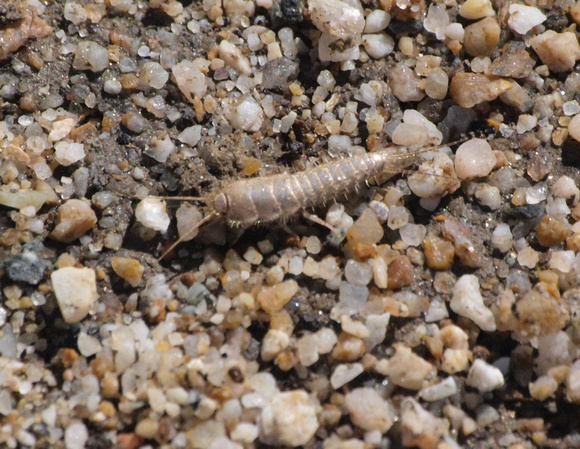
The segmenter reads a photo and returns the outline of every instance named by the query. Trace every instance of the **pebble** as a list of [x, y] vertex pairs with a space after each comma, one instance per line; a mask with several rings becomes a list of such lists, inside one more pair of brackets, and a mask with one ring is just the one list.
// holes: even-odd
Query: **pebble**
[[263, 286], [257, 294], [257, 300], [263, 310], [268, 314], [272, 315], [280, 311], [298, 291], [298, 285], [296, 281], [291, 279], [273, 286]]
[[77, 421], [73, 421], [66, 429], [64, 433], [64, 445], [66, 449], [84, 449], [89, 436], [88, 431], [84, 423]]
[[178, 87], [185, 97], [192, 103], [193, 103], [196, 98], [200, 98], [205, 94], [207, 87], [207, 83], [205, 75], [203, 74], [198, 65], [191, 61], [183, 60], [172, 67], [172, 72], [175, 78], [175, 81]]
[[435, 34], [436, 38], [442, 42], [445, 38], [445, 31], [450, 22], [449, 15], [445, 6], [437, 3], [432, 3], [429, 7], [427, 15], [423, 21], [423, 25], [426, 30]]
[[464, 18], [470, 20], [477, 20], [486, 17], [494, 16], [495, 14], [492, 4], [490, 0], [467, 0], [459, 7], [459, 15]]
[[513, 238], [510, 226], [504, 223], [499, 223], [496, 227], [493, 232], [491, 242], [493, 247], [502, 253], [506, 253], [512, 248], [513, 244]]
[[73, 323], [78, 322], [84, 319], [92, 308], [98, 297], [96, 282], [96, 275], [94, 269], [86, 268], [64, 267], [52, 272], [51, 277], [52, 286], [61, 312], [64, 319], [67, 323]]
[[451, 268], [454, 262], [455, 252], [454, 247], [452, 243], [439, 237], [428, 237], [423, 243], [423, 247], [426, 263], [429, 268], [436, 270], [445, 270]]
[[415, 75], [414, 71], [402, 63], [398, 63], [389, 73], [388, 82], [393, 95], [402, 102], [421, 101], [425, 95], [422, 85], [422, 81], [419, 77]]
[[550, 71], [558, 73], [572, 70], [577, 60], [580, 59], [580, 46], [575, 34], [571, 32], [558, 33], [552, 30], [548, 30], [543, 33], [530, 39], [529, 43], [545, 65], [547, 65]]
[[364, 341], [361, 339], [345, 332], [342, 332], [338, 337], [337, 343], [333, 349], [332, 353], [332, 357], [338, 361], [345, 362], [353, 362], [361, 358], [365, 353], [365, 348]]
[[479, 185], [474, 195], [479, 202], [484, 206], [488, 207], [493, 210], [500, 208], [502, 204], [502, 197], [499, 188], [495, 186], [491, 186], [484, 183]]
[[408, 397], [403, 401], [400, 418], [401, 430], [401, 438], [403, 446], [408, 447], [417, 447], [420, 449], [434, 449], [442, 436], [448, 433], [449, 429], [449, 423], [446, 419], [439, 418], [423, 408], [415, 399]]
[[438, 401], [444, 399], [457, 393], [457, 385], [453, 377], [450, 376], [438, 383], [424, 388], [419, 391], [418, 395], [423, 399], [430, 402]]
[[74, 53], [74, 58], [71, 66], [77, 70], [89, 70], [96, 73], [104, 71], [109, 65], [109, 55], [107, 49], [92, 41], [83, 41], [78, 44]]
[[351, 364], [339, 364], [332, 373], [330, 377], [330, 383], [332, 387], [336, 390], [347, 384], [365, 371], [361, 363], [353, 363]]
[[482, 139], [474, 138], [464, 143], [457, 149], [455, 159], [455, 172], [460, 179], [468, 179], [480, 177], [485, 177], [490, 174], [496, 163], [496, 158], [488, 142]]
[[501, 31], [501, 27], [495, 18], [491, 17], [487, 17], [479, 21], [466, 27], [464, 33], [464, 47], [466, 52], [472, 56], [490, 56], [491, 54], [496, 48], [499, 42]]
[[544, 14], [537, 8], [533, 6], [528, 6], [514, 3], [509, 5], [508, 13], [509, 12], [508, 26], [515, 32], [521, 35], [524, 35], [535, 27], [541, 24], [547, 20], [547, 16]]
[[412, 390], [419, 390], [424, 387], [426, 380], [434, 374], [435, 370], [433, 365], [414, 353], [410, 348], [403, 344], [398, 343], [394, 345], [396, 353], [388, 361], [388, 365], [385, 372], [391, 382], [400, 387]]
[[345, 395], [344, 402], [353, 423], [357, 426], [367, 431], [377, 430], [384, 434], [390, 429], [393, 423], [391, 408], [388, 402], [383, 399], [375, 389], [371, 388], [356, 388]]
[[497, 368], [487, 363], [481, 359], [476, 359], [469, 370], [466, 381], [466, 385], [476, 388], [481, 392], [490, 392], [503, 386], [505, 382], [502, 372]]
[[77, 342], [77, 346], [81, 355], [85, 357], [89, 357], [101, 352], [102, 350], [102, 346], [96, 338], [89, 335], [84, 332], [81, 332], [78, 337]]
[[381, 59], [393, 52], [395, 45], [395, 43], [392, 37], [385, 33], [379, 33], [377, 34], [365, 34], [362, 38], [362, 42], [366, 52], [370, 56], [375, 59]]
[[163, 88], [167, 82], [169, 78], [169, 74], [159, 63], [155, 62], [146, 62], [141, 68], [139, 76], [141, 82], [148, 86], [152, 87], [154, 89], [158, 90]]
[[383, 30], [388, 27], [391, 20], [390, 14], [383, 10], [379, 9], [375, 9], [366, 16], [365, 27], [363, 31], [366, 34], [377, 33]]
[[530, 382], [528, 387], [531, 396], [535, 399], [539, 401], [544, 401], [550, 397], [556, 392], [558, 388], [558, 384], [552, 377], [545, 375], [546, 376], [541, 376], [533, 382]]
[[144, 271], [144, 267], [137, 259], [132, 258], [119, 257], [115, 256], [111, 258], [111, 266], [117, 275], [129, 283], [132, 287], [136, 287], [141, 284]]
[[354, 40], [361, 35], [365, 27], [365, 21], [362, 9], [359, 9], [347, 3], [340, 0], [309, 0], [308, 5], [312, 22], [319, 30], [328, 35], [334, 40]]
[[384, 237], [384, 231], [374, 210], [370, 208], [366, 208], [361, 215], [347, 231], [347, 238], [349, 242], [370, 245], [378, 243]]
[[559, 271], [563, 273], [569, 273], [572, 269], [573, 263], [575, 259], [575, 252], [570, 250], [566, 251], [553, 251], [550, 258], [548, 265], [550, 269], [554, 269]]
[[316, 408], [309, 398], [308, 394], [303, 390], [297, 390], [280, 393], [274, 396], [269, 404], [263, 408], [257, 422], [260, 442], [268, 445], [297, 447], [305, 445], [314, 435], [319, 425], [316, 414]]
[[450, 93], [454, 101], [460, 106], [464, 108], [471, 108], [476, 105], [484, 102], [493, 100], [503, 93], [512, 89], [512, 83], [503, 79], [491, 79], [484, 75], [473, 73], [457, 73], [453, 78], [450, 84]]
[[0, 204], [9, 207], [19, 209], [23, 209], [31, 206], [38, 211], [48, 199], [48, 195], [46, 193], [32, 190], [26, 191], [11, 192], [4, 190], [0, 190]]
[[558, 220], [550, 215], [545, 215], [537, 226], [536, 229], [536, 238], [539, 244], [544, 247], [550, 247], [563, 242], [567, 239], [571, 232], [564, 222]]
[[405, 146], [411, 145], [424, 146], [435, 146], [441, 144], [443, 137], [441, 131], [421, 113], [412, 109], [407, 109], [403, 115], [403, 122], [396, 127], [392, 135], [392, 140], [394, 144]]
[[86, 155], [83, 143], [77, 143], [65, 141], [61, 141], [56, 143], [54, 147], [55, 151], [54, 156], [56, 161], [61, 165], [65, 166], [69, 166], [75, 163], [84, 159]]
[[3, 262], [3, 267], [9, 279], [16, 282], [24, 282], [31, 285], [38, 285], [41, 280], [43, 279], [45, 271], [48, 266], [48, 263], [41, 259], [36, 252], [30, 251], [25, 249], [25, 250], [18, 254], [8, 258]]
[[137, 221], [147, 228], [164, 233], [168, 228], [170, 223], [170, 219], [168, 215], [165, 201], [157, 198], [147, 197], [138, 204], [135, 210], [135, 217]]
[[73, 199], [69, 199], [58, 209], [55, 226], [50, 235], [55, 240], [66, 243], [70, 243], [83, 235], [93, 227], [97, 223], [97, 218], [88, 201]]
[[245, 96], [235, 103], [226, 108], [225, 113], [226, 118], [232, 127], [245, 131], [250, 131], [255, 132], [260, 129], [264, 121], [264, 113], [259, 103], [252, 96]]
[[485, 306], [480, 290], [479, 282], [477, 277], [473, 275], [462, 275], [457, 281], [453, 289], [453, 295], [450, 304], [451, 309], [457, 314], [470, 319], [484, 331], [492, 332], [496, 330], [496, 326], [494, 317], [491, 311]]
[[387, 275], [388, 283], [388, 288], [392, 290], [398, 290], [413, 283], [414, 275], [413, 265], [407, 256], [399, 256], [388, 265]]
[[365, 286], [369, 284], [373, 277], [373, 270], [369, 264], [364, 262], [361, 262], [351, 259], [346, 262], [344, 272], [347, 283], [348, 282], [351, 284], [361, 286]]

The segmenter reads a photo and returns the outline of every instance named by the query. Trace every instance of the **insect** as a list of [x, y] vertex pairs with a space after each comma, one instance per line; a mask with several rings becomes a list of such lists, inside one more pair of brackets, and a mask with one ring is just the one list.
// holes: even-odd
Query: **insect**
[[297, 173], [286, 173], [263, 177], [237, 180], [229, 184], [221, 190], [210, 196], [206, 202], [212, 211], [161, 255], [161, 260], [181, 242], [202, 226], [213, 220], [225, 220], [230, 226], [244, 229], [260, 223], [279, 222], [294, 216], [301, 211], [307, 218], [324, 226], [330, 227], [323, 221], [305, 210], [323, 205], [335, 200], [339, 197], [354, 192], [358, 192], [361, 187], [373, 181], [377, 184], [386, 180], [385, 174], [391, 176], [402, 171], [414, 162], [418, 155], [434, 151], [434, 147], [404, 153], [404, 148], [390, 148], [329, 162]]

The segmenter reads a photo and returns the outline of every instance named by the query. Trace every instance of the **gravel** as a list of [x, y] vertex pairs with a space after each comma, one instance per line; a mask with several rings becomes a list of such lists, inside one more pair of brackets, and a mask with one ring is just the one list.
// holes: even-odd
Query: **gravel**
[[[240, 449], [270, 447], [343, 448], [575, 447], [578, 420], [568, 411], [580, 403], [580, 321], [576, 318], [580, 284], [580, 195], [577, 151], [580, 140], [578, 5], [570, 1], [510, 3], [487, 0], [446, 1], [368, 0], [130, 0], [42, 2], [34, 0], [0, 0], [0, 423], [0, 447]], [[320, 195], [318, 182], [334, 200], [287, 220], [246, 228], [223, 220], [222, 211], [240, 206], [218, 194], [234, 182], [254, 178], [265, 180], [250, 192], [250, 206], [264, 194], [281, 213], [293, 199]], [[345, 165], [376, 150], [390, 155], [381, 174], [344, 193], [344, 174], [320, 167], [335, 159]], [[298, 186], [291, 173], [318, 167], [319, 175]], [[281, 173], [287, 182], [270, 189], [267, 176]]]

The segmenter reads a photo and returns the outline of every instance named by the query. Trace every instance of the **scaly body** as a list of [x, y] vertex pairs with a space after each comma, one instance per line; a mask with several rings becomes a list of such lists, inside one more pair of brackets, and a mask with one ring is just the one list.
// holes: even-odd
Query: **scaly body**
[[239, 180], [231, 183], [215, 195], [212, 206], [215, 212], [229, 223], [244, 228], [262, 222], [282, 221], [296, 215], [299, 211], [325, 204], [354, 191], [383, 173], [402, 169], [400, 167], [394, 168], [393, 161], [412, 160], [411, 154], [395, 154], [388, 150], [380, 151], [338, 160], [292, 174], [280, 174], [265, 177]]

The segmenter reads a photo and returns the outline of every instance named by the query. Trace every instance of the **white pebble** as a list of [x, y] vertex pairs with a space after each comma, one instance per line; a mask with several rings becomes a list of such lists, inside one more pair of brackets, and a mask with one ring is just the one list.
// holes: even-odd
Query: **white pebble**
[[426, 235], [426, 227], [422, 225], [418, 225], [410, 223], [408, 223], [400, 228], [399, 231], [401, 238], [403, 242], [410, 246], [419, 246], [423, 241]]
[[509, 7], [509, 14], [508, 25], [512, 30], [521, 35], [525, 34], [533, 28], [547, 20], [547, 16], [541, 12], [537, 7], [529, 6], [513, 3]]
[[463, 275], [457, 281], [453, 289], [453, 295], [450, 304], [451, 309], [459, 315], [470, 319], [483, 330], [492, 332], [496, 330], [496, 324], [492, 313], [485, 305], [480, 290], [479, 282], [477, 277], [473, 275]]
[[516, 128], [517, 133], [520, 134], [530, 131], [536, 127], [538, 121], [536, 116], [527, 114], [523, 114], [518, 117], [518, 122]]
[[165, 163], [170, 155], [174, 152], [176, 148], [169, 136], [164, 136], [166, 137], [162, 139], [155, 137], [151, 140], [149, 148], [143, 153], [161, 163]]
[[142, 200], [137, 206], [135, 210], [135, 216], [136, 220], [148, 228], [162, 232], [166, 232], [171, 222], [166, 210], [166, 203], [160, 199], [148, 197]]
[[457, 150], [455, 158], [455, 168], [457, 176], [461, 179], [467, 179], [487, 176], [494, 167], [497, 161], [495, 156], [488, 142], [482, 139], [474, 138], [462, 144]]
[[122, 90], [122, 84], [116, 79], [110, 79], [105, 81], [103, 85], [103, 90], [107, 93], [111, 95], [118, 95]]
[[198, 143], [201, 138], [202, 129], [203, 129], [201, 125], [195, 125], [184, 129], [177, 137], [179, 141], [193, 147]]
[[66, 141], [62, 141], [55, 144], [55, 152], [54, 156], [56, 161], [60, 164], [64, 166], [68, 166], [83, 159], [86, 155], [84, 145], [80, 143], [70, 142]]
[[457, 393], [458, 389], [455, 380], [450, 376], [444, 380], [436, 384], [426, 387], [419, 391], [419, 396], [425, 400], [431, 402], [438, 401], [453, 395]]
[[330, 353], [338, 341], [337, 336], [333, 329], [329, 328], [322, 328], [317, 331], [317, 341], [316, 339], [318, 354], [326, 354]]
[[267, 406], [263, 408], [257, 422], [259, 431], [259, 438], [262, 443], [275, 446], [289, 446], [293, 447], [305, 445], [314, 435], [317, 430], [319, 425], [316, 413], [316, 408], [314, 404], [309, 401], [308, 394], [303, 390], [296, 390], [277, 394]]
[[264, 113], [259, 103], [251, 96], [244, 96], [241, 100], [227, 108], [226, 109], [224, 114], [230, 125], [237, 129], [254, 132], [260, 129], [264, 120]]
[[509, 225], [504, 223], [499, 223], [492, 233], [492, 244], [493, 248], [503, 253], [507, 253], [511, 249], [513, 245], [513, 237]]
[[575, 257], [575, 252], [571, 250], [565, 250], [563, 251], [553, 251], [550, 258], [548, 266], [552, 269], [557, 270], [563, 273], [568, 273], [571, 271], [572, 267]]
[[563, 111], [566, 116], [571, 116], [580, 113], [580, 107], [579, 103], [575, 100], [571, 100], [564, 103], [562, 106]]
[[307, 334], [298, 340], [297, 346], [298, 358], [302, 366], [307, 367], [312, 365], [319, 360], [318, 347], [317, 343], [318, 339], [316, 334]]
[[312, 23], [321, 31], [329, 36], [333, 40], [339, 39], [348, 40], [350, 39], [355, 40], [363, 32], [365, 25], [365, 21], [362, 10], [340, 0], [310, 0], [308, 3]]
[[354, 379], [364, 372], [363, 366], [359, 363], [353, 363], [351, 364], [341, 364], [337, 366], [333, 372], [330, 377], [330, 383], [332, 387], [336, 390], [347, 384]]
[[394, 39], [390, 36], [385, 33], [381, 33], [377, 34], [367, 34], [363, 36], [362, 41], [364, 48], [368, 55], [375, 59], [379, 59], [383, 58], [393, 52], [395, 44]]
[[193, 102], [195, 98], [201, 98], [205, 93], [207, 88], [205, 75], [201, 71], [197, 64], [191, 61], [184, 60], [172, 67], [172, 72], [175, 78], [176, 83], [180, 90], [190, 102]]
[[476, 359], [472, 365], [468, 373], [466, 384], [475, 388], [482, 392], [489, 392], [501, 387], [505, 383], [503, 375], [499, 369], [491, 365], [480, 359]]
[[89, 436], [85, 424], [79, 421], [75, 421], [67, 427], [64, 434], [64, 441], [66, 449], [84, 449]]
[[391, 18], [390, 14], [385, 11], [381, 9], [377, 9], [372, 11], [366, 18], [364, 33], [376, 33], [381, 31], [388, 27], [389, 23], [390, 25]]
[[502, 199], [501, 194], [499, 188], [495, 186], [491, 186], [485, 183], [484, 183], [479, 186], [474, 195], [483, 206], [486, 206], [493, 210], [498, 209], [502, 204]]
[[577, 141], [580, 141], [580, 114], [576, 114], [570, 121], [568, 126], [568, 130], [571, 137]]
[[146, 85], [151, 87], [155, 89], [162, 89], [165, 85], [169, 78], [169, 74], [159, 63], [155, 62], [146, 62], [142, 67], [140, 71], [140, 81]]
[[345, 277], [348, 282], [354, 285], [365, 286], [369, 284], [373, 276], [373, 271], [370, 265], [365, 262], [358, 261], [351, 259], [346, 263], [345, 270]]
[[80, 353], [85, 357], [89, 357], [98, 353], [102, 351], [102, 347], [97, 339], [89, 335], [85, 332], [81, 332], [78, 337], [77, 344]]
[[68, 323], [73, 323], [78, 322], [85, 318], [92, 308], [98, 297], [96, 282], [96, 275], [94, 270], [90, 268], [65, 267], [54, 271], [51, 275], [51, 281], [54, 293], [63, 318]]

